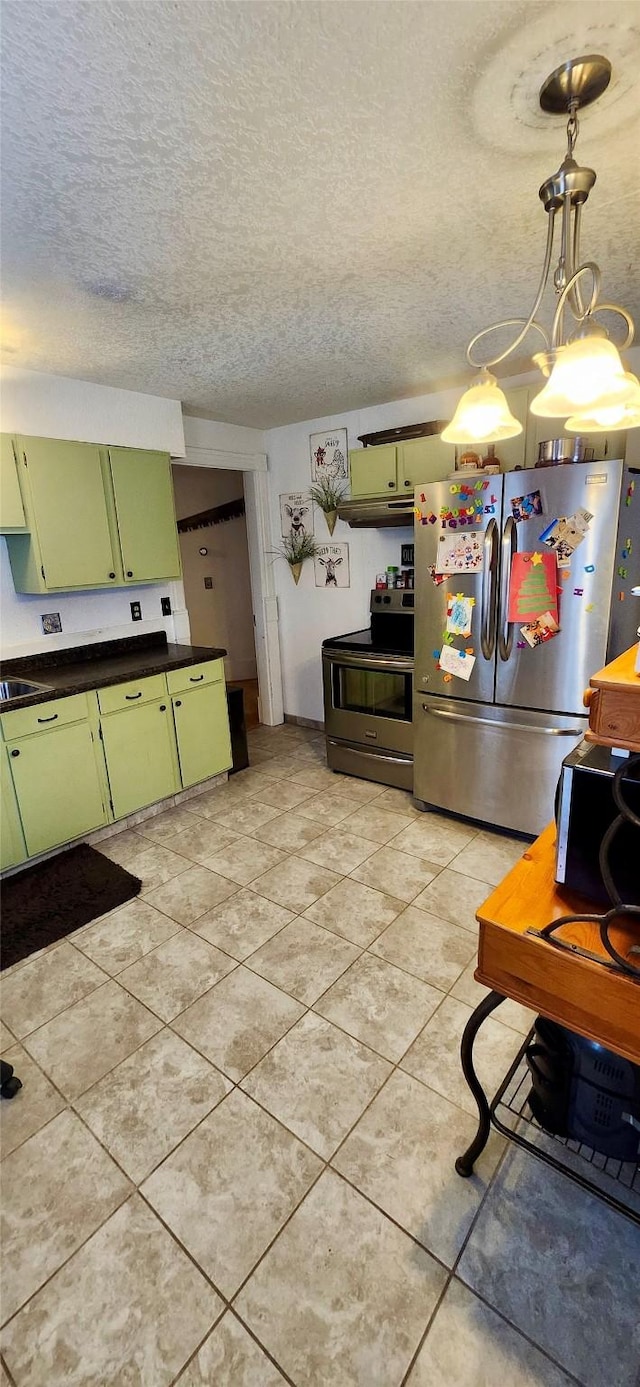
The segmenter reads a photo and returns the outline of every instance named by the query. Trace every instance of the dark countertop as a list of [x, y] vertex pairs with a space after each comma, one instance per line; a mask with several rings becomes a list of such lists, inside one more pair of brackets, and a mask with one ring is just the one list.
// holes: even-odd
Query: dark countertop
[[168, 644], [163, 632], [142, 635], [4, 661], [0, 666], [0, 679], [25, 679], [38, 683], [41, 687], [32, 693], [22, 697], [0, 700], [0, 714], [60, 697], [72, 695], [205, 662], [223, 658], [227, 653], [223, 648]]

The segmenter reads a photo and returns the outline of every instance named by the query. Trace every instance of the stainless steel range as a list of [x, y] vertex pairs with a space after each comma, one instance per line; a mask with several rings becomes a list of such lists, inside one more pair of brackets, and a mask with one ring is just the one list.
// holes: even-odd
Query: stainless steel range
[[372, 590], [370, 601], [371, 623], [369, 628], [325, 640], [322, 647], [325, 721], [328, 764], [332, 769], [408, 790], [413, 788], [412, 694], [414, 658], [414, 591], [406, 590]]

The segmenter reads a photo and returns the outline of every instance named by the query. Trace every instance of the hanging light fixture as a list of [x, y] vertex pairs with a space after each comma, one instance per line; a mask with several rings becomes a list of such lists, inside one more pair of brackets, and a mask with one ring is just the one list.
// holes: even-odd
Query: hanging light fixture
[[[453, 420], [442, 432], [443, 441], [462, 444], [485, 443], [515, 437], [523, 427], [511, 414], [506, 397], [489, 369], [511, 356], [531, 330], [541, 335], [546, 349], [532, 358], [548, 381], [529, 406], [535, 415], [567, 419], [566, 429], [572, 432], [595, 432], [610, 429], [640, 427], [640, 384], [624, 367], [619, 351], [595, 316], [605, 311], [622, 317], [627, 331], [620, 350], [633, 342], [634, 324], [631, 315], [621, 305], [599, 301], [601, 273], [594, 261], [580, 262], [581, 211], [597, 178], [594, 171], [575, 162], [574, 150], [579, 128], [577, 112], [598, 98], [607, 88], [611, 75], [611, 64], [603, 56], [591, 55], [573, 59], [554, 71], [540, 89], [540, 106], [549, 113], [568, 112], [567, 152], [558, 170], [538, 190], [548, 216], [546, 247], [538, 289], [528, 317], [507, 319], [483, 329], [471, 339], [466, 353], [469, 364], [480, 369], [480, 374], [460, 399]], [[560, 221], [560, 245], [552, 282], [558, 300], [550, 332], [536, 318], [550, 277], [557, 213]], [[519, 329], [513, 341], [498, 354], [486, 358], [476, 349], [491, 333], [511, 327]]]

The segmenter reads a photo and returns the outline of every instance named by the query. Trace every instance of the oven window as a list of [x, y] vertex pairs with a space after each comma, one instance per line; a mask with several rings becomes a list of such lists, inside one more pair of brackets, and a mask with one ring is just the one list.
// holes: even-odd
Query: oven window
[[333, 700], [335, 708], [351, 712], [411, 721], [412, 716], [411, 701], [411, 674], [356, 668], [338, 665], [333, 668]]

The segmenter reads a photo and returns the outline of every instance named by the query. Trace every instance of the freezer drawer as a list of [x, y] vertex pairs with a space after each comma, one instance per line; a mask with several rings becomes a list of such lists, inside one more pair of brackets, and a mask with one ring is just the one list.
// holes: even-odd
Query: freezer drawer
[[563, 759], [582, 738], [588, 724], [586, 717], [532, 712], [525, 710], [441, 699], [416, 693], [414, 697], [414, 796], [417, 801], [500, 827], [537, 836], [553, 817], [555, 792]]

